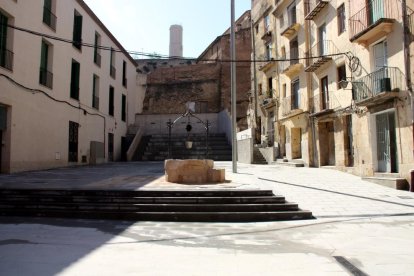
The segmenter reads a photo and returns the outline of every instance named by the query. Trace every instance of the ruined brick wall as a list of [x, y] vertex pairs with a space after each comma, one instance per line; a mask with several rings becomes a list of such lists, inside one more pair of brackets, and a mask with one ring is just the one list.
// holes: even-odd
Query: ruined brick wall
[[208, 113], [216, 113], [221, 111], [220, 94], [221, 96], [220, 79], [221, 65], [214, 63], [212, 64], [201, 64], [170, 68], [160, 68], [156, 70], [148, 75], [146, 92], [143, 109], [143, 114], [164, 114], [181, 113], [185, 111], [185, 103], [189, 101], [196, 102], [202, 102], [207, 103], [206, 108]]

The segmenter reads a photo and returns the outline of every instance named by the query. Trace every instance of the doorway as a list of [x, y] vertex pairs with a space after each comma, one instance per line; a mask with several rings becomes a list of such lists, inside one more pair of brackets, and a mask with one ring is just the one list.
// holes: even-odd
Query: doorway
[[110, 162], [114, 161], [114, 134], [112, 133], [108, 133], [108, 161]]
[[393, 111], [388, 112], [376, 115], [376, 132], [377, 146], [378, 172], [394, 173], [398, 173], [398, 163], [396, 135], [395, 115]]
[[79, 124], [75, 122], [69, 121], [69, 147], [68, 161], [71, 162], [78, 162], [78, 134]]
[[344, 119], [344, 138], [345, 162], [345, 166], [349, 167], [353, 167], [354, 165], [354, 158], [353, 141], [352, 120], [352, 115], [346, 115]]
[[285, 156], [286, 158], [286, 129], [284, 125], [283, 124], [280, 128], [280, 157], [284, 158]]
[[335, 153], [335, 148], [334, 123], [335, 122], [332, 121], [328, 122], [323, 122], [319, 123], [318, 127], [319, 131], [319, 141], [320, 161], [320, 166], [333, 166], [336, 164]]
[[324, 22], [318, 29], [319, 48], [319, 56], [322, 56], [328, 54], [328, 51], [326, 43], [327, 43], [327, 36], [326, 29], [326, 25]]
[[298, 159], [302, 158], [301, 145], [301, 128], [292, 128], [291, 131], [292, 155], [292, 159]]

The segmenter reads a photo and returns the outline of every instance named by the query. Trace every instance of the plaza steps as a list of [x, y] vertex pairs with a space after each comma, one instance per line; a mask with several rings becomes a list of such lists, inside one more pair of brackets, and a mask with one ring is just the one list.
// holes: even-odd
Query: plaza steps
[[50, 190], [28, 189], [1, 189], [0, 194], [0, 216], [26, 216], [98, 219], [107, 219], [141, 221], [177, 221], [200, 222], [245, 222], [291, 220], [312, 219], [312, 212], [300, 210], [297, 204], [287, 202], [283, 196], [275, 196], [271, 190], [152, 190], [126, 191], [82, 190]]
[[267, 160], [265, 159], [263, 155], [260, 151], [258, 147], [253, 147], [253, 164], [260, 164], [265, 165], [263, 164], [268, 164]]
[[289, 161], [288, 159], [284, 158], [282, 159], [277, 159], [275, 163], [277, 165], [287, 166], [292, 167], [304, 167], [305, 165], [303, 161], [304, 160], [298, 159], [294, 159]]
[[[205, 134], [191, 134], [191, 140], [193, 141], [193, 145], [192, 149], [188, 149], [185, 147], [185, 143], [187, 136], [183, 134], [173, 134], [171, 137], [171, 145], [172, 159], [202, 159], [206, 158], [206, 138]], [[137, 155], [135, 161], [163, 161], [168, 158], [168, 153], [169, 139], [168, 135], [158, 135], [146, 136], [142, 143], [139, 146], [141, 150]], [[209, 134], [208, 154], [207, 158], [217, 161], [228, 161], [232, 160], [232, 148], [229, 144], [225, 135], [226, 134]]]
[[374, 173], [374, 176], [370, 177], [362, 177], [362, 180], [368, 181], [379, 185], [399, 190], [404, 190], [408, 191], [410, 190], [410, 186], [408, 182], [405, 178], [401, 178], [398, 173]]

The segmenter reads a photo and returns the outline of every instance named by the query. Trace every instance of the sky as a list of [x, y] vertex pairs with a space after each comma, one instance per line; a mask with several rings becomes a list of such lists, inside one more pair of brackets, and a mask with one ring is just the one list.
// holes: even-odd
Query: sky
[[[124, 47], [127, 51], [135, 51], [165, 55], [169, 55], [169, 29], [171, 25], [178, 24], [183, 26], [183, 57], [198, 57], [216, 37], [224, 33], [226, 29], [230, 27], [230, 0], [84, 0], [104, 24]], [[250, 9], [251, 0], [235, 0], [235, 13], [236, 19], [246, 11]]]

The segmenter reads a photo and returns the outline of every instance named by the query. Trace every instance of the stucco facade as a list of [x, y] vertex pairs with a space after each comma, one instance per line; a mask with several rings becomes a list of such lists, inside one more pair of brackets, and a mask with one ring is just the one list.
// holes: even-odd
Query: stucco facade
[[[275, 1], [257, 0], [252, 2], [252, 15], [255, 24], [256, 54], [259, 58], [261, 53], [268, 53], [263, 62], [256, 65], [257, 82], [252, 85], [257, 90], [262, 137], [274, 129], [274, 146], [278, 147], [280, 156], [289, 159], [301, 158], [308, 166], [330, 166], [363, 176], [400, 177], [410, 180], [410, 171], [414, 166], [413, 155], [412, 98], [407, 77], [413, 72], [409, 68], [410, 61], [405, 56], [404, 38], [412, 37], [412, 20], [408, 20], [408, 28], [404, 33], [401, 1], [376, 0], [367, 5], [365, 0], [293, 1], [287, 0]], [[275, 89], [264, 97], [272, 96], [271, 101], [261, 98], [261, 92]], [[408, 1], [408, 17], [413, 14]], [[277, 114], [274, 119], [270, 119], [273, 114]]]
[[[82, 0], [58, 1], [32, 0], [34, 1], [1, 1], [0, 10], [1, 15], [7, 18], [9, 25], [37, 32], [47, 36], [35, 35], [9, 27], [7, 31], [6, 49], [2, 48], [3, 59], [0, 68], [0, 105], [5, 114], [0, 117], [6, 122], [1, 131], [1, 172], [6, 173], [50, 168], [120, 159], [122, 137], [126, 135], [128, 125], [134, 123], [135, 114], [142, 110], [143, 93], [142, 86], [137, 84], [136, 63]], [[54, 37], [68, 39], [69, 43], [56, 40]], [[81, 44], [81, 42], [95, 45], [90, 47]], [[112, 51], [101, 48], [101, 46], [112, 48]]]

